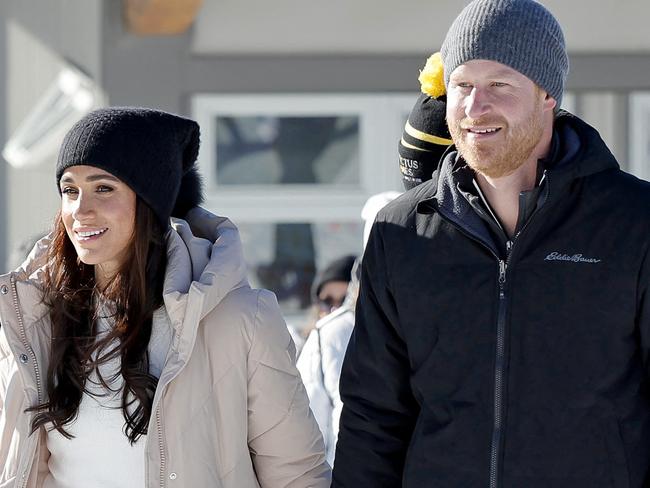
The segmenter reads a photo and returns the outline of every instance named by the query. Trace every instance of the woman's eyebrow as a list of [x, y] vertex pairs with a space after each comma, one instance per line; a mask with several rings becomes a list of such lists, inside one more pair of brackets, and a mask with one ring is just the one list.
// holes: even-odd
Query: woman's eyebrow
[[[119, 179], [109, 174], [93, 174], [95, 175], [90, 175], [84, 179], [88, 182], [93, 182], [101, 180], [108, 180], [117, 182], [121, 182]], [[69, 176], [64, 176], [61, 180], [62, 183], [74, 183], [74, 179]]]
[[117, 182], [121, 181], [119, 179], [109, 174], [95, 174], [93, 175], [89, 175], [86, 179], [87, 182], [92, 182], [100, 180], [109, 180]]

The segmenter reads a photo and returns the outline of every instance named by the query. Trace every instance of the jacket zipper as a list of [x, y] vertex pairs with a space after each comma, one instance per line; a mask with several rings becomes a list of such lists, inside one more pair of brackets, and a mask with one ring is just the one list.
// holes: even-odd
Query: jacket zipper
[[28, 343], [21, 311], [18, 302], [17, 287], [15, 278], [12, 274], [10, 281], [12, 292], [12, 300], [17, 319], [18, 319], [21, 342], [26, 351], [30, 354], [36, 378], [37, 396], [39, 404], [42, 402], [41, 385], [40, 373], [38, 363], [36, 359], [36, 356], [32, 348]]
[[156, 409], [156, 422], [158, 434], [159, 447], [160, 455], [160, 477], [159, 479], [161, 488], [164, 488], [165, 484], [165, 470], [166, 460], [164, 450], [162, 425], [161, 414], [162, 404]]
[[[498, 484], [498, 474], [500, 447], [502, 435], [503, 421], [503, 388], [505, 372], [505, 340], [506, 318], [506, 280], [507, 262], [502, 259], [499, 262], [499, 275], [498, 279], [499, 287], [499, 301], [497, 317], [497, 327], [496, 354], [494, 376], [495, 380], [494, 387], [494, 423], [490, 456], [489, 488], [497, 488]], [[509, 258], [509, 251], [512, 245], [509, 240], [507, 246]]]
[[[39, 368], [35, 353], [27, 340], [22, 314], [19, 307], [16, 280], [13, 274], [10, 278], [10, 282], [12, 293], [12, 301], [19, 327], [20, 338], [23, 346], [31, 357], [36, 379], [38, 405], [42, 403], [41, 381]], [[21, 478], [20, 487], [24, 488], [28, 482], [27, 473], [24, 466], [20, 466]], [[34, 453], [27, 469], [31, 469], [31, 465], [34, 461]]]

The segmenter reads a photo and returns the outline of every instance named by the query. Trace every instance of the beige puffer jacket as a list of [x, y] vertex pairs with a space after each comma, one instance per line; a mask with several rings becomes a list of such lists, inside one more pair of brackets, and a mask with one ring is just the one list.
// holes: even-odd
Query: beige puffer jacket
[[[198, 208], [191, 211], [186, 221], [174, 219], [168, 242], [168, 265], [165, 280], [164, 303], [173, 328], [172, 344], [154, 398], [152, 415], [146, 440], [146, 487], [250, 488], [257, 487], [329, 487], [330, 474], [319, 429], [309, 409], [307, 396], [295, 366], [295, 352], [274, 295], [266, 290], [252, 290], [247, 284], [237, 229], [228, 221]], [[42, 429], [28, 436], [32, 414], [24, 414], [25, 408], [44, 401], [50, 334], [50, 327], [46, 307], [40, 303], [39, 278], [48, 241], [44, 239], [36, 247], [24, 265], [17, 271], [0, 278], [0, 487], [40, 487], [47, 472], [48, 453]]]

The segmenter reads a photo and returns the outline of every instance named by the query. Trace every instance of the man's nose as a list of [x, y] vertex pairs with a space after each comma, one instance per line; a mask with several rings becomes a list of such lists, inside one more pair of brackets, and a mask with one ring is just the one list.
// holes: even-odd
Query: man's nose
[[474, 87], [466, 100], [465, 107], [465, 114], [470, 118], [477, 119], [484, 115], [489, 111], [490, 105], [487, 95], [481, 88]]

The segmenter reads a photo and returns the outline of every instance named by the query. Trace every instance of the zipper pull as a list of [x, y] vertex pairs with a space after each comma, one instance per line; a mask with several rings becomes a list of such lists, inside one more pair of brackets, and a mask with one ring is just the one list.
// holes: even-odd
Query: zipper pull
[[505, 261], [500, 259], [499, 264], [499, 279], [498, 279], [500, 291], [500, 298], [504, 298], [505, 294], [504, 293], [504, 287], [506, 280], [506, 272], [507, 266]]
[[513, 241], [512, 240], [508, 240], [506, 243], [506, 250], [508, 254], [509, 254], [511, 250], [513, 245]]

